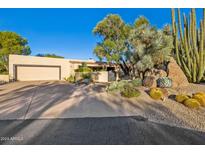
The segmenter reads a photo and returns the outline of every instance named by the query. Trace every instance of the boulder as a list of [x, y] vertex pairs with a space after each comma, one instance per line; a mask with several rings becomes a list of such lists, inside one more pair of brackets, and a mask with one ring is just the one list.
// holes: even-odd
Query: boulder
[[174, 59], [175, 58], [171, 58], [167, 68], [168, 72], [168, 76], [172, 81], [172, 87], [180, 87], [187, 86], [189, 83], [184, 73], [180, 67]]
[[167, 72], [166, 71], [161, 69], [156, 69], [154, 68], [150, 70], [145, 72], [144, 76], [154, 76], [158, 78], [163, 77], [167, 77]]
[[163, 77], [167, 77], [167, 72], [161, 69], [158, 71], [158, 74], [160, 78]]
[[91, 82], [90, 79], [84, 79], [80, 82], [83, 84], [89, 84]]
[[146, 76], [143, 81], [143, 86], [151, 88], [153, 87], [157, 87], [157, 84], [156, 79], [157, 81], [156, 77], [152, 76]]

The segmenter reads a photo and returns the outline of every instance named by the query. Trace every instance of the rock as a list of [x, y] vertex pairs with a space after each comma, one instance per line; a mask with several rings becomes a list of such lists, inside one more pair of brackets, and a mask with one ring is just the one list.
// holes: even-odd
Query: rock
[[163, 88], [161, 88], [162, 94], [163, 92], [164, 97], [168, 97], [169, 95], [169, 93], [167, 89]]
[[163, 77], [167, 77], [167, 72], [161, 69], [156, 69], [154, 68], [150, 70], [145, 72], [144, 76], [154, 76], [158, 78]]
[[157, 87], [157, 84], [156, 79], [157, 81], [156, 77], [152, 76], [148, 76], [144, 78], [143, 82], [143, 86], [147, 87], [151, 87], [149, 88], [153, 87]]
[[90, 83], [90, 79], [84, 79], [80, 82], [83, 84], [89, 84]]
[[168, 76], [172, 81], [172, 87], [179, 87], [188, 86], [189, 83], [184, 73], [180, 67], [174, 59], [175, 58], [171, 58], [167, 68], [168, 70]]
[[158, 74], [160, 78], [163, 77], [167, 77], [167, 72], [163, 70], [159, 70], [158, 73]]

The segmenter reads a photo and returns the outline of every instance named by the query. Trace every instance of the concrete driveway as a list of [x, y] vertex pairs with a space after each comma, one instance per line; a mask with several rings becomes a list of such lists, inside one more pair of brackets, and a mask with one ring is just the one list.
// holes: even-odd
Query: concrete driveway
[[174, 127], [148, 121], [140, 117], [113, 117], [111, 118], [73, 118], [66, 119], [26, 120], [6, 120], [0, 121], [0, 144], [47, 144], [45, 145], [52, 144], [89, 144], [98, 144], [102, 145], [109, 144], [162, 144], [205, 144], [205, 133], [182, 128]]
[[[81, 85], [77, 86], [64, 82], [57, 81], [39, 82], [16, 82], [0, 86], [0, 120], [19, 119], [34, 119], [61, 118], [96, 117], [103, 117], [124, 116], [135, 115], [138, 113], [133, 110], [127, 110], [123, 108], [119, 107], [116, 108], [116, 105], [108, 100], [103, 100], [101, 94], [106, 95], [103, 92], [103, 86], [97, 85]], [[119, 106], [120, 106], [122, 102], [118, 101]]]

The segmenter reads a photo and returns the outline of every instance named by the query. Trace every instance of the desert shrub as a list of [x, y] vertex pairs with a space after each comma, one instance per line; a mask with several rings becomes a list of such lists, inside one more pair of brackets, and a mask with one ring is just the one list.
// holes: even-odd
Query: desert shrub
[[65, 77], [64, 80], [70, 82], [70, 83], [74, 83], [75, 81], [75, 77], [72, 75], [68, 76], [70, 77]]
[[82, 73], [82, 78], [85, 79], [91, 79], [91, 73]]
[[124, 85], [128, 84], [129, 83], [128, 80], [123, 80], [119, 81], [115, 81], [111, 82], [111, 84], [107, 87], [107, 91], [109, 92], [116, 91], [121, 91], [123, 89]]
[[0, 70], [0, 75], [7, 75], [10, 74], [6, 71], [3, 71], [1, 72]]
[[79, 68], [74, 71], [77, 72], [84, 72], [85, 74], [85, 72], [89, 73], [92, 72], [92, 69], [86, 66], [88, 65], [86, 63], [82, 63], [81, 67], [80, 65]]
[[151, 88], [149, 93], [151, 98], [157, 100], [163, 99], [163, 93], [160, 88]]
[[77, 69], [76, 68], [75, 72], [92, 72], [92, 69], [87, 67], [81, 67]]
[[176, 95], [175, 100], [180, 103], [184, 103], [185, 100], [189, 99], [189, 96], [188, 96], [184, 94], [178, 94], [180, 95]]
[[123, 97], [132, 98], [133, 97], [137, 97], [141, 95], [139, 94], [141, 94], [139, 90], [138, 90], [131, 84], [126, 84], [125, 86], [124, 84], [123, 90], [122, 88], [121, 94]]
[[185, 100], [184, 105], [190, 108], [194, 108], [198, 109], [200, 106], [200, 102], [199, 104], [198, 100], [192, 98], [188, 98], [190, 99]]
[[138, 78], [133, 80], [132, 79], [131, 84], [136, 87], [138, 86], [142, 86], [142, 79], [140, 78]]

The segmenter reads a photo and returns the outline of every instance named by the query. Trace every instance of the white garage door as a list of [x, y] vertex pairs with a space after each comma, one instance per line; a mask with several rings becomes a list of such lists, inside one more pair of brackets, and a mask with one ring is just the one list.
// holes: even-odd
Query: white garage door
[[59, 67], [43, 66], [17, 66], [16, 69], [16, 77], [18, 81], [26, 81], [49, 80], [59, 80], [60, 78], [60, 69]]

